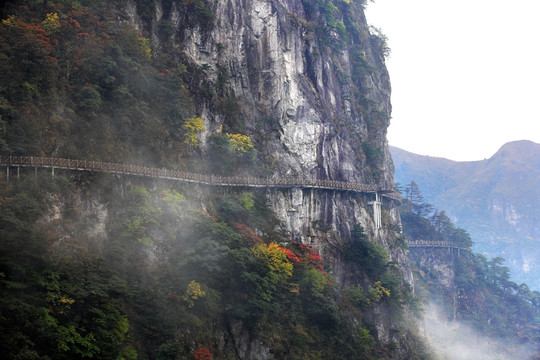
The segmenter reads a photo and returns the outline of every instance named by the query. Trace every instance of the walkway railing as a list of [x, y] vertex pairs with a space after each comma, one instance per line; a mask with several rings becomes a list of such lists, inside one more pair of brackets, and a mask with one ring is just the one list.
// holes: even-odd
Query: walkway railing
[[451, 241], [419, 240], [409, 240], [407, 241], [409, 248], [431, 248], [435, 247], [440, 248], [452, 248], [471, 251], [471, 248], [469, 247], [462, 246]]
[[292, 187], [347, 191], [359, 193], [378, 193], [390, 199], [401, 202], [401, 195], [393, 189], [384, 189], [371, 185], [329, 180], [298, 178], [269, 178], [247, 177], [228, 177], [185, 172], [171, 169], [146, 167], [135, 165], [112, 163], [97, 161], [69, 159], [61, 158], [17, 156], [0, 156], [0, 165], [11, 167], [32, 167], [65, 169], [83, 171], [95, 171], [174, 180], [216, 186], [268, 188], [294, 188]]

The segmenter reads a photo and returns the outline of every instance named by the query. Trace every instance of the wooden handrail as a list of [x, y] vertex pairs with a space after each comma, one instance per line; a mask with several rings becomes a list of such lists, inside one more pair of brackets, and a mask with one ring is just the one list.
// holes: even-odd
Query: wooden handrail
[[460, 249], [464, 250], [471, 251], [471, 249], [464, 246], [461, 246], [452, 241], [440, 240], [408, 240], [407, 243], [410, 248], [431, 248], [435, 247], [440, 248], [451, 248]]
[[155, 168], [143, 167], [135, 165], [71, 159], [27, 156], [0, 156], [0, 166], [39, 167], [65, 169], [83, 171], [98, 171], [139, 176], [170, 179], [175, 180], [217, 186], [244, 187], [289, 188], [312, 188], [341, 191], [347, 191], [359, 193], [378, 193], [383, 196], [399, 203], [401, 202], [401, 194], [393, 189], [378, 188], [370, 184], [362, 184], [322, 179], [288, 178], [265, 178], [243, 177], [227, 177], [185, 172], [161, 168]]

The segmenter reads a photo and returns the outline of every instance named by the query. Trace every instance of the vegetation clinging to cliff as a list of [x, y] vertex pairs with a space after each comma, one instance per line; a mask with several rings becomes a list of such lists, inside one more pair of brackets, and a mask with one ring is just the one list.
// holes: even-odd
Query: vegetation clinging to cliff
[[[148, 188], [144, 186], [127, 186], [121, 196], [115, 179], [104, 177], [86, 183], [91, 193], [111, 196], [105, 243], [100, 243], [89, 235], [88, 223], [79, 206], [78, 191], [72, 178], [42, 176], [39, 187], [34, 178], [23, 172], [21, 182], [1, 185], [1, 221], [0, 281], [3, 337], [0, 345], [7, 360], [24, 356], [64, 358], [148, 358], [171, 359], [209, 351], [218, 358], [235, 358], [231, 337], [254, 336], [265, 344], [276, 358], [301, 359], [306, 357], [344, 359], [360, 356], [365, 359], [377, 359], [372, 324], [349, 323], [342, 312], [348, 305], [337, 298], [332, 277], [327, 273], [321, 256], [308, 245], [290, 241], [277, 231], [279, 222], [266, 206], [263, 194], [247, 192], [220, 194], [209, 193], [205, 211], [193, 204], [180, 187]], [[366, 297], [359, 287], [345, 296], [358, 302], [356, 311], [366, 312], [392, 296], [383, 276], [382, 282], [375, 282]], [[384, 254], [359, 254], [354, 255], [373, 276], [379, 276], [385, 267]], [[46, 226], [39, 219], [58, 206], [63, 221]], [[222, 331], [227, 332], [225, 345], [218, 337]], [[377, 347], [381, 353], [393, 350]], [[372, 257], [379, 260], [371, 267]]]
[[[357, 286], [350, 293], [341, 298], [317, 253], [308, 246], [292, 242], [276, 230], [281, 227], [267, 208], [264, 197], [248, 193], [206, 194], [210, 199], [192, 201], [200, 205], [187, 206], [184, 196], [194, 191], [175, 187], [163, 189], [130, 181], [115, 183], [93, 174], [80, 174], [51, 188], [28, 183], [2, 187], [3, 248], [2, 325], [9, 329], [4, 338], [7, 357], [40, 357], [167, 358], [208, 356], [234, 357], [240, 345], [230, 343], [248, 336], [262, 342], [277, 358], [375, 358], [396, 353], [396, 348], [375, 339], [377, 325], [366, 314], [383, 305], [399, 317], [402, 307], [400, 274], [388, 264], [383, 250], [367, 241], [358, 241], [354, 258], [358, 275], [369, 273], [365, 286]], [[244, 170], [256, 175], [261, 167], [255, 142], [247, 134], [242, 104], [227, 87], [227, 68], [218, 68], [218, 79], [212, 80], [213, 64], [196, 64], [170, 43], [179, 32], [168, 19], [158, 21], [158, 34], [148, 32], [155, 11], [153, 2], [137, 1], [137, 15], [144, 20], [140, 31], [113, 10], [120, 2], [96, 1], [40, 0], [10, 4], [0, 30], [0, 65], [4, 76], [0, 93], [0, 129], [2, 153], [56, 156], [131, 162], [233, 175]], [[324, 15], [313, 29], [322, 45], [333, 52], [348, 46], [355, 17], [343, 18], [346, 7], [359, 1], [312, 1]], [[215, 26], [212, 1], [162, 1], [164, 14], [170, 11], [173, 3], [183, 9], [182, 29], [202, 28], [203, 38]], [[101, 192], [108, 192], [106, 231], [95, 239], [83, 213]], [[367, 119], [371, 131], [386, 120], [364, 96], [367, 89], [361, 77], [354, 109], [377, 116]], [[223, 118], [223, 129], [204, 139], [200, 133], [212, 125], [195, 110], [203, 104]], [[384, 159], [376, 141], [356, 149], [372, 167], [378, 166]], [[34, 261], [29, 275], [14, 255], [28, 244], [25, 255]], [[374, 71], [365, 64], [366, 54], [359, 50], [359, 71]], [[150, 46], [151, 34], [160, 38], [162, 48]], [[55, 224], [52, 232], [45, 230], [37, 220]], [[359, 318], [348, 322], [347, 315], [352, 307]], [[26, 211], [33, 222], [20, 221]]]
[[[499, 257], [492, 259], [464, 250], [457, 250], [453, 253], [443, 248], [425, 249], [415, 248], [410, 250], [410, 258], [416, 269], [416, 278], [419, 289], [424, 292], [423, 301], [439, 299], [447, 311], [447, 317], [469, 324], [481, 334], [495, 338], [509, 339], [515, 343], [536, 348], [540, 353], [540, 293], [529, 289], [526, 283], [518, 284], [510, 280], [510, 271], [504, 264], [504, 259]], [[455, 226], [444, 211], [433, 211], [433, 205], [424, 202], [417, 184], [413, 181], [406, 186], [401, 214], [404, 234], [408, 240], [446, 241], [462, 249], [470, 248], [473, 243], [465, 230]], [[447, 283], [443, 284], [439, 274], [433, 268], [422, 265], [428, 255], [435, 258], [430, 263], [436, 261], [440, 266], [449, 266], [454, 272], [454, 288], [449, 289]]]

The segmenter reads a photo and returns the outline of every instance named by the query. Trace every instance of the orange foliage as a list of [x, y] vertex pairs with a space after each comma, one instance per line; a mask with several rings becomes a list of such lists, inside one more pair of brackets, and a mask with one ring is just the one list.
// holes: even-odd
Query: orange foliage
[[253, 229], [246, 225], [237, 223], [234, 226], [239, 232], [245, 242], [249, 244], [262, 244], [263, 242], [255, 233]]
[[293, 250], [285, 249], [291, 253], [291, 255], [288, 255], [289, 259], [299, 263], [301, 263], [312, 266], [318, 270], [326, 274], [323, 270], [323, 264], [322, 259], [319, 253], [308, 245], [298, 242], [293, 242], [289, 245]]
[[208, 214], [206, 211], [202, 210], [201, 211], [202, 214], [207, 216], [208, 217], [214, 221], [212, 222], [217, 222], [217, 219], [214, 217]]
[[194, 354], [194, 360], [212, 360], [213, 358], [213, 356], [209, 349], [205, 347], [200, 347], [202, 348], [197, 349]]

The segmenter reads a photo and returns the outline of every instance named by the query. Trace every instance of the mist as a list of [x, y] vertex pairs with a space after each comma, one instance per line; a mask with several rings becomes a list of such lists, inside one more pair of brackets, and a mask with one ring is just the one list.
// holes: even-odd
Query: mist
[[424, 321], [422, 325], [425, 336], [429, 343], [435, 350], [441, 360], [488, 360], [511, 359], [522, 360], [533, 359], [533, 349], [526, 345], [513, 343], [501, 338], [492, 338], [481, 335], [465, 323], [457, 321], [449, 321], [447, 315], [436, 305], [431, 303], [425, 307]]

